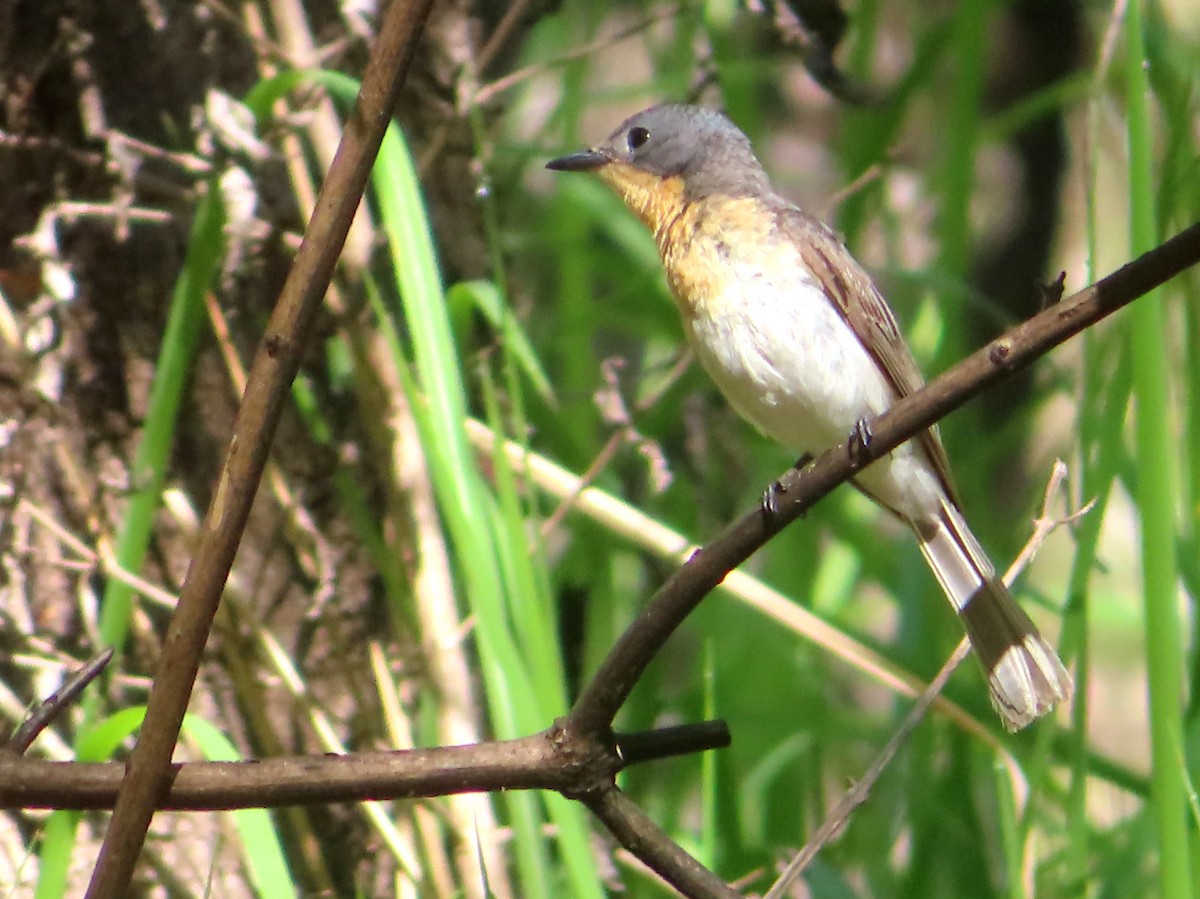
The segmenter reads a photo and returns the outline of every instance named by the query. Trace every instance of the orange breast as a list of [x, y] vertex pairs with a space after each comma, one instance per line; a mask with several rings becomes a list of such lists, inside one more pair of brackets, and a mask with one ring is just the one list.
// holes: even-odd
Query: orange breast
[[659, 246], [670, 284], [685, 317], [721, 313], [712, 307], [728, 296], [741, 294], [741, 290], [731, 290], [730, 279], [745, 276], [778, 249], [770, 216], [764, 215], [760, 204], [753, 198], [718, 198], [714, 197], [688, 204], [665, 228], [659, 239]]
[[743, 277], [773, 260], [767, 259], [780, 251], [778, 235], [774, 233], [774, 218], [756, 198], [708, 197], [693, 201], [687, 198], [683, 177], [663, 177], [614, 160], [599, 170], [599, 175], [615, 189], [625, 203], [654, 234], [669, 283], [682, 315], [689, 321], [698, 316], [719, 314], [726, 297], [741, 295], [745, 286], [731, 290], [731, 278]]

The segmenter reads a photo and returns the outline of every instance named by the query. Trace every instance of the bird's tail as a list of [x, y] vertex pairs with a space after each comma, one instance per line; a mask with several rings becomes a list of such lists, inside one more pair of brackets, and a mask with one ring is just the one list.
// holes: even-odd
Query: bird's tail
[[994, 575], [994, 570], [954, 503], [947, 498], [942, 504], [942, 513], [935, 522], [914, 524], [923, 554], [962, 621], [973, 647], [986, 673], [992, 703], [1009, 731], [1019, 730], [1070, 697], [1073, 681], [1054, 650], [1045, 641], [1004, 584]]

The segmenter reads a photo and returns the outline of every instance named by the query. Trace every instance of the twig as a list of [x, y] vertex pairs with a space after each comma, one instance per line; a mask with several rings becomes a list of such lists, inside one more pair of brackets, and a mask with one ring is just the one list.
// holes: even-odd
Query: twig
[[455, 115], [443, 121], [431, 135], [417, 161], [417, 172], [423, 178], [444, 150], [453, 128], [460, 118], [465, 118], [471, 109], [489, 103], [499, 94], [531, 78], [574, 60], [589, 55], [633, 36], [650, 27], [679, 13], [683, 7], [679, 5], [648, 16], [633, 25], [614, 34], [600, 38], [550, 59], [523, 67], [481, 87], [473, 80], [490, 64], [502, 41], [507, 39], [510, 29], [517, 21], [517, 15], [527, 0], [521, 0], [509, 8], [496, 30], [476, 59], [467, 78], [458, 85]]
[[139, 594], [164, 608], [173, 609], [177, 602], [177, 597], [166, 589], [122, 568], [108, 540], [102, 536], [95, 550], [87, 546], [82, 540], [58, 523], [49, 512], [22, 496], [17, 507], [49, 532], [66, 548], [79, 557], [77, 562], [61, 559], [57, 560], [58, 565], [79, 570], [89, 570], [98, 569], [107, 577], [128, 585]]
[[898, 446], [971, 398], [1077, 333], [1200, 261], [1200, 224], [1196, 224], [1059, 305], [1038, 314], [1006, 332], [915, 393], [907, 397], [868, 424], [873, 437], [868, 446], [852, 453], [849, 440], [830, 450], [802, 470], [792, 469], [779, 479], [780, 490], [774, 515], [757, 509], [743, 516], [713, 542], [701, 549], [660, 588], [633, 625], [619, 639], [568, 715], [572, 724], [585, 732], [607, 728], [652, 658], [679, 625], [714, 587], [769, 539], [854, 473]]
[[605, 825], [624, 847], [685, 895], [694, 899], [738, 899], [739, 894], [675, 843], [625, 794], [614, 785], [595, 794], [581, 797], [583, 802]]
[[82, 692], [107, 666], [113, 658], [114, 650], [107, 648], [71, 674], [58, 690], [32, 710], [7, 741], [1, 746], [0, 750], [19, 756], [23, 755], [40, 733], [48, 727], [59, 714], [71, 705]]
[[782, 899], [789, 887], [822, 848], [838, 836], [855, 810], [866, 801], [872, 788], [911, 734], [923, 719], [931, 704], [944, 688], [950, 677], [970, 652], [970, 642], [964, 636], [955, 650], [909, 711], [862, 778], [850, 787], [794, 859], [790, 863], [763, 899]]
[[486, 105], [497, 95], [527, 80], [551, 69], [591, 54], [640, 33], [660, 22], [676, 16], [684, 8], [682, 3], [647, 16], [630, 26], [611, 35], [605, 36], [561, 54], [553, 58], [518, 69], [480, 88], [470, 99], [473, 105]]
[[767, 14], [784, 42], [796, 48], [805, 67], [811, 77], [834, 97], [850, 104], [863, 106], [878, 105], [882, 99], [879, 92], [869, 86], [849, 77], [839, 69], [833, 59], [833, 53], [844, 34], [848, 19], [837, 4], [796, 4], [771, 0], [762, 0], [762, 4], [750, 3], [751, 11]]
[[732, 739], [727, 724], [721, 720], [704, 722], [666, 727], [651, 731], [623, 734], [619, 733], [614, 736], [618, 754], [624, 764], [628, 765], [675, 756], [729, 747]]
[[[790, 862], [763, 899], [783, 899], [788, 888], [803, 872], [821, 849], [838, 837], [854, 811], [866, 801], [872, 788], [920, 722], [953, 673], [970, 652], [970, 642], [964, 637], [937, 675], [923, 692], [861, 779], [845, 793], [794, 859]], [[1073, 522], [1091, 509], [1093, 502], [1063, 519], [1050, 516], [1050, 506], [1068, 472], [1062, 460], [1055, 460], [1043, 497], [1041, 515], [1035, 520], [1033, 533], [1004, 576], [1005, 583], [1011, 585], [1035, 555], [1052, 531], [1058, 527]]]
[[626, 430], [620, 429], [611, 433], [605, 444], [595, 456], [586, 471], [578, 479], [575, 489], [563, 498], [541, 524], [540, 535], [544, 539], [554, 532], [565, 517], [574, 509], [582, 494], [592, 485], [626, 441]]
[[1050, 507], [1068, 474], [1067, 466], [1062, 460], [1056, 459], [1044, 493], [1041, 513], [1034, 521], [1034, 533], [1005, 573], [1004, 580], [1010, 585], [1030, 563], [1050, 533], [1058, 527], [1072, 524], [1092, 510], [1096, 503], [1095, 499], [1089, 500], [1079, 509], [1063, 517], [1055, 517], [1051, 514]]
[[481, 73], [488, 68], [500, 50], [512, 35], [521, 18], [529, 11], [530, 0], [514, 0], [508, 7], [483, 46], [479, 51], [473, 65], [476, 72]]
[[[618, 757], [612, 737], [581, 738], [556, 725], [541, 733], [516, 739], [459, 746], [383, 751], [363, 751], [345, 755], [323, 753], [232, 762], [191, 762], [171, 764], [163, 791], [155, 797], [158, 809], [192, 811], [282, 807], [289, 805], [440, 797], [462, 793], [528, 789], [551, 790], [581, 799], [612, 786], [616, 774], [636, 763]], [[126, 765], [120, 762], [90, 763], [49, 761], [0, 753], [0, 808], [104, 809], [113, 807]], [[651, 733], [638, 736], [648, 742], [670, 742], [671, 737], [658, 738]]]

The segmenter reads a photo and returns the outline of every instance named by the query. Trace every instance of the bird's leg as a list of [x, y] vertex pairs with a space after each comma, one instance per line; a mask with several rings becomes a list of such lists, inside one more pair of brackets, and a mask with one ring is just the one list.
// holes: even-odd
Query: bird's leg
[[[768, 487], [761, 498], [760, 505], [763, 512], [772, 516], [777, 515], [779, 497], [787, 491], [781, 481], [775, 480]], [[803, 468], [811, 462], [813, 458], [812, 454], [806, 452], [793, 464], [792, 469], [797, 471]]]
[[849, 435], [849, 453], [852, 460], [856, 465], [862, 463], [864, 454], [873, 438], [867, 417], [863, 417], [856, 422]]

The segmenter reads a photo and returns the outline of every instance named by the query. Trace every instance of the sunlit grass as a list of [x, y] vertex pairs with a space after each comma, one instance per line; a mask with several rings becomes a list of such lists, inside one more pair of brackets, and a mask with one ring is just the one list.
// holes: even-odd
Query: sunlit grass
[[[979, 208], [994, 203], [980, 176], [1002, 141], [1040, 114], [1057, 110], [1077, 122], [1057, 253], [1045, 280], [1068, 268], [1075, 288], [1197, 217], [1194, 48], [1152, 16], [1130, 18], [1112, 72], [1078, 71], [1005, 109], [987, 108], [987, 48], [1002, 7], [976, 3], [937, 12], [866, 2], [856, 8], [845, 65], [867, 83], [884, 55], [896, 74], [878, 108], [830, 110], [787, 53], [760, 45], [735, 4], [686, 5], [673, 21], [523, 83], [496, 116], [470, 111], [484, 258], [469, 279], [454, 283], [441, 266], [427, 199], [398, 128], [385, 139], [368, 200], [379, 230], [377, 263], [361, 276], [365, 321], [340, 325], [293, 391], [295, 408], [316, 445], [339, 449], [320, 378], [354, 401], [378, 439], [334, 475], [334, 501], [377, 568], [391, 628], [372, 647], [376, 696], [354, 696], [375, 733], [422, 744], [445, 740], [451, 711], [478, 722], [478, 736], [518, 737], [547, 728], [676, 562], [585, 504], [545, 523], [560, 500], [532, 471], [533, 454], [580, 474], [615, 436], [622, 439], [592, 480], [644, 524], [701, 543], [746, 509], [793, 459], [736, 418], [697, 367], [675, 371], [684, 341], [649, 234], [595, 178], [542, 174], [544, 159], [597, 140], [625, 114], [661, 99], [683, 99], [708, 71], [704, 102], [723, 105], [752, 134], [786, 184], [798, 158], [836, 186], [871, 175], [831, 212], [852, 247], [881, 277], [928, 375], [972, 348], [966, 329]], [[1027, 537], [1045, 475], [1031, 460], [1061, 454], [1073, 471], [1064, 511], [1095, 501], [1019, 588], [1075, 667], [1078, 701], [1031, 733], [1010, 737], [994, 721], [977, 668], [967, 664], [947, 692], [961, 710], [926, 721], [809, 876], [813, 894], [915, 897], [1187, 894], [1192, 836], [1187, 827], [1186, 763], [1193, 742], [1180, 686], [1200, 680], [1179, 613], [1180, 585], [1192, 596], [1200, 583], [1200, 367], [1196, 279], [1169, 286], [1039, 366], [1026, 407], [1010, 421], [983, 422], [975, 407], [944, 425], [966, 507], [1002, 563]], [[758, 871], [754, 889], [819, 825], [848, 782], [861, 776], [908, 706], [897, 671], [932, 675], [959, 634], [908, 534], [847, 487], [787, 531], [746, 565], [872, 663], [852, 664], [781, 615], [760, 614], [722, 591], [705, 602], [652, 666], [617, 719], [623, 730], [722, 716], [735, 736], [728, 751], [634, 767], [620, 783], [675, 838], [730, 881]], [[555, 795], [509, 793], [486, 801], [517, 896], [606, 896], [602, 872], [613, 871], [634, 898], [664, 892], [617, 851], [578, 805]], [[216, 194], [202, 201], [176, 295], [145, 431], [117, 560], [136, 570], [159, 502], [177, 403], [223, 245]], [[369, 809], [370, 826], [418, 895], [456, 895], [428, 872], [474, 837], [445, 805], [392, 803]], [[571, 2], [536, 25], [519, 62], [531, 65], [609, 31], [609, 10]], [[433, 666], [446, 646], [470, 672], [466, 709], [452, 709], [435, 671], [406, 675], [404, 695], [389, 679], [388, 649], [397, 635]], [[239, 830], [250, 882], [306, 891], [283, 875], [285, 851], [265, 815]], [[41, 897], [63, 895], [75, 816], [59, 813], [44, 828]], [[252, 92], [250, 104], [265, 122], [271, 101], [297, 86], [319, 84], [347, 104], [356, 86], [342, 75], [293, 72]], [[1131, 726], [1145, 710], [1120, 704], [1108, 691], [1150, 669], [1153, 742]], [[128, 629], [130, 593], [112, 585], [101, 613], [101, 638], [120, 645]], [[301, 709], [306, 675], [263, 633], [261, 651]], [[361, 472], [387, 473], [415, 459], [428, 493], [369, 483]], [[1143, 607], [1148, 631], [1134, 657], [1106, 650], [1134, 645], [1113, 605]], [[329, 752], [351, 748], [315, 707], [305, 721]], [[619, 421], [595, 399], [612, 371], [631, 420]], [[229, 751], [210, 721], [196, 726], [210, 754]], [[1037, 431], [1044, 409], [1069, 409], [1049, 435]], [[1145, 587], [1126, 562], [1140, 533]], [[423, 516], [421, 541], [395, 524]], [[420, 574], [421, 563], [440, 565], [436, 590]], [[487, 422], [496, 441], [481, 440], [467, 419]], [[833, 120], [827, 143], [804, 135]], [[430, 630], [434, 603], [448, 627]], [[829, 197], [794, 197], [814, 209]]]
[[[1126, 723], [1102, 691], [1146, 659], [1094, 655], [1119, 637], [1121, 614], [1087, 614], [1091, 580], [1139, 527], [1109, 493], [1137, 489], [1139, 466], [1128, 453], [1130, 358], [1122, 345], [1129, 318], [1109, 325], [1040, 367], [1028, 412], [1066, 396], [1078, 409], [1077, 424], [1054, 433], [1055, 450], [1073, 466], [1063, 512], [1094, 498], [1098, 503], [1040, 563], [1022, 594], [1052, 611], [1038, 617], [1056, 634], [1055, 612], [1063, 611], [1064, 650], [1078, 660], [1079, 704], [1033, 734], [1004, 739], [1021, 758], [1031, 795], [996, 773], [985, 752], [937, 724], [927, 725], [825, 860], [841, 872], [859, 871], [884, 895], [1021, 895], [1034, 882], [1055, 894], [1096, 887], [1137, 882], [1137, 865], [1116, 875], [1098, 855], [1129, 836], [1102, 814], [1093, 787], [1106, 781], [1142, 791], [1091, 739]], [[842, 110], [839, 151], [846, 181], [881, 163], [883, 174], [838, 206], [837, 221], [855, 246], [866, 245], [880, 219], [892, 229], [887, 283], [904, 276], [896, 304], [903, 320], [921, 319], [925, 371], [931, 374], [972, 347], [962, 330], [962, 282], [976, 245], [974, 210], [989, 201], [976, 180], [984, 152], [1048, 109], [1075, 115], [1091, 102], [1107, 117], [1104, 143], [1092, 148], [1108, 173], [1126, 164], [1109, 137], [1115, 108], [1124, 109], [1123, 86], [1097, 78], [1085, 67], [1013, 106], [985, 112], [978, 78], [998, 9], [976, 6], [948, 21], [905, 10], [913, 34], [910, 61], [880, 109]], [[719, 824], [705, 835], [721, 847], [722, 873], [731, 878], [767, 860], [765, 849], [802, 843], [842, 778], [853, 777], [890, 726], [874, 687], [825, 664], [772, 628], [713, 599], [701, 608], [633, 696], [628, 712], [642, 722], [665, 713], [703, 715], [698, 646], [710, 637], [717, 712], [730, 720], [736, 740], [717, 765]], [[865, 632], [895, 658], [928, 672], [937, 666], [944, 637], [954, 632], [917, 555], [882, 517], [843, 495], [782, 536], [748, 565], [857, 632]], [[598, 345], [629, 360], [630, 394], [650, 349], [680, 343], [679, 325], [645, 309], [648, 303], [670, 308], [658, 282], [643, 286], [643, 265], [655, 266], [652, 245], [599, 185], [562, 177], [553, 182], [554, 227], [543, 231], [553, 250], [538, 271], [554, 301], [539, 308], [534, 335], [561, 334], [564, 321], [581, 322], [577, 294], [586, 281], [597, 337], [570, 361], [570, 384], [580, 381], [579, 363]], [[631, 459], [616, 460], [626, 494], [699, 540], [716, 533], [714, 522], [752, 504], [756, 492], [790, 460], [727, 416], [702, 376], [692, 371], [637, 420], [640, 430], [661, 441], [677, 481], [664, 495], [651, 495]], [[1022, 542], [1044, 471], [1025, 471], [1027, 506], [989, 496], [998, 465], [1019, 466], [1046, 442], [1025, 423], [990, 422], [981, 452], [978, 412], [966, 411], [948, 425], [966, 506], [1003, 550]], [[1123, 261], [1112, 249], [1128, 224], [1110, 211], [1125, 206], [1119, 183], [1088, 177], [1083, 147], [1073, 141], [1063, 219], [1066, 234], [1079, 233], [1087, 209], [1100, 209], [1090, 271], [1097, 278]], [[1188, 136], [1195, 104], [1180, 86], [1196, 76], [1155, 61], [1146, 95], [1153, 104], [1156, 82], [1172, 91], [1150, 133], [1168, 147], [1167, 164], [1195, 167]], [[889, 217], [898, 175], [939, 205], [929, 247], [915, 264], [903, 256], [913, 222]], [[805, 114], [762, 125], [769, 98], [726, 88], [745, 72], [705, 94], [751, 131], [803, 133]], [[1188, 180], [1156, 156], [1140, 194], [1172, 206], [1172, 227], [1158, 226], [1161, 237], [1196, 218], [1194, 191], [1159, 192], [1158, 183], [1182, 186]], [[653, 808], [676, 807], [699, 795], [690, 779], [631, 771], [630, 787]], [[657, 79], [576, 142], [585, 145], [640, 105], [680, 96]], [[1182, 403], [1172, 421], [1193, 422], [1194, 370], [1174, 365], [1165, 385]], [[579, 446], [536, 417], [535, 448], [574, 463]], [[1197, 466], [1182, 442], [1163, 436], [1161, 469], [1183, 471], [1190, 486]], [[989, 721], [976, 671], [957, 677], [951, 695]], [[1069, 268], [1068, 291], [1085, 283], [1077, 248], [1065, 241], [1045, 280]], [[1191, 547], [1192, 525], [1180, 530], [1178, 508], [1155, 512], [1165, 543]], [[626, 58], [617, 52], [594, 61], [594, 105], [610, 106], [611, 90], [598, 84]], [[594, 550], [588, 598], [603, 602], [612, 552]], [[875, 3], [857, 8], [852, 40], [880, 33]], [[576, 588], [586, 540], [578, 538], [560, 579]], [[1160, 357], [1191, 353], [1154, 328]], [[557, 341], [546, 341], [551, 381], [562, 384]], [[653, 586], [659, 574], [652, 565], [631, 579], [626, 564], [623, 582]], [[561, 394], [566, 414], [588, 401], [576, 388]], [[715, 61], [719, 74], [734, 45], [723, 37]], [[869, 79], [872, 50], [852, 44]], [[1161, 55], [1171, 38], [1152, 29], [1150, 43]], [[1191, 305], [1176, 307], [1187, 329], [1196, 321]], [[548, 157], [571, 145], [569, 134], [547, 147]], [[1141, 860], [1155, 868], [1155, 847], [1143, 844]], [[1126, 589], [1136, 581], [1121, 575], [1104, 583]], [[566, 203], [589, 230], [561, 217]], [[1164, 289], [1164, 301], [1189, 287], [1179, 282]], [[1166, 664], [1177, 684], [1184, 673], [1178, 660]], [[1149, 745], [1144, 735], [1133, 734], [1126, 747]], [[704, 25], [717, 28], [725, 20], [711, 11]], [[577, 121], [572, 92], [565, 120]], [[716, 485], [706, 475], [713, 465], [723, 474]], [[914, 118], [929, 131], [909, 134]]]

